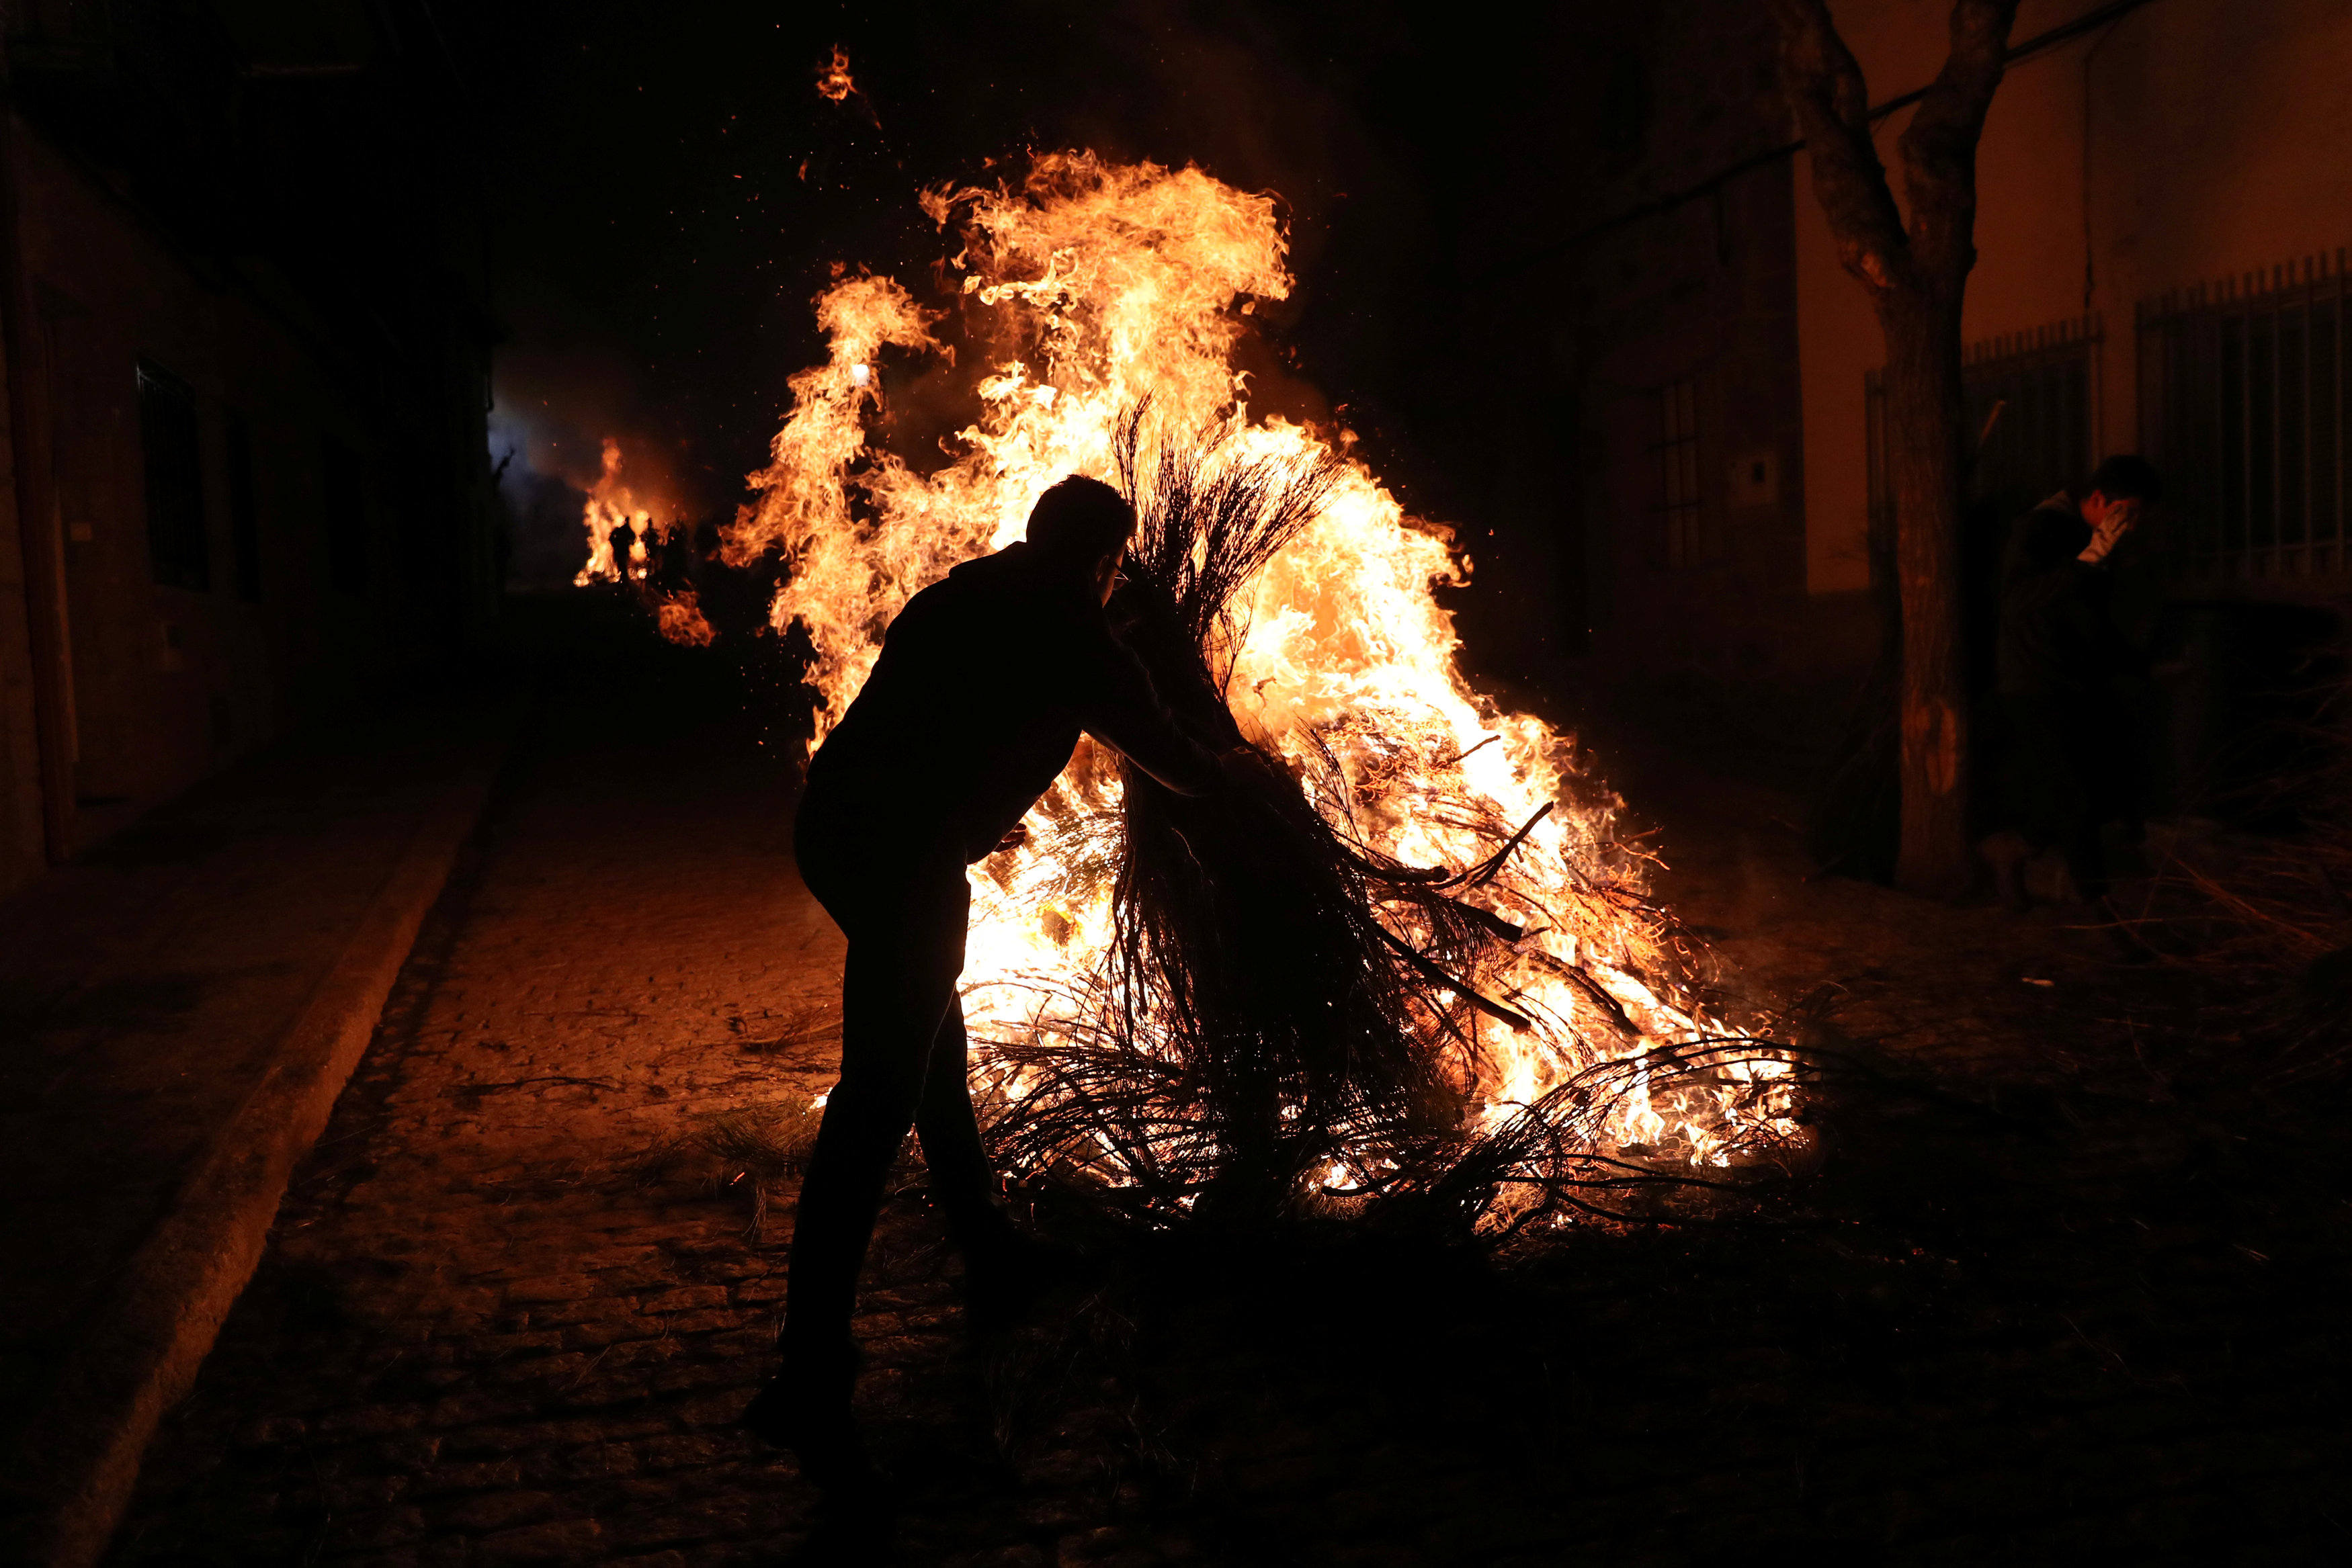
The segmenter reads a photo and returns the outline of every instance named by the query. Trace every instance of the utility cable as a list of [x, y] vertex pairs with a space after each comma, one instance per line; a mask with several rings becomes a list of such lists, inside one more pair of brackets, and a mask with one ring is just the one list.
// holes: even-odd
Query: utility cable
[[[1511, 278], [1559, 255], [1632, 225], [1714, 195], [1736, 179], [1806, 150], [1806, 141], [1801, 138], [1740, 160], [1700, 182], [1622, 211], [1609, 218], [1486, 271], [1470, 281], [1482, 287]], [[2003, 56], [2004, 68], [2029, 60], [2116, 22], [2152, 0], [2110, 0], [2080, 16], [2011, 47]], [[1868, 114], [1873, 124], [1924, 99], [1933, 84], [1901, 94], [1872, 108]]]

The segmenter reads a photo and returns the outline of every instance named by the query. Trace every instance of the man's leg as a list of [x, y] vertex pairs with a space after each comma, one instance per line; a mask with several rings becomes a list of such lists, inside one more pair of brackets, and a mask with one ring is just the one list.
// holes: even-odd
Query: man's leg
[[2109, 888], [2106, 860], [2100, 822], [2086, 809], [2069, 824], [2061, 850], [2078, 897], [2083, 903], [2095, 904], [2105, 897]]
[[827, 1347], [847, 1343], [859, 1274], [893, 1161], [917, 1113], [934, 1040], [955, 1000], [956, 971], [942, 963], [933, 945], [903, 929], [900, 933], [864, 932], [852, 938], [844, 980], [844, 1051], [841, 1080], [829, 1097], [800, 1197], [791, 1254], [785, 1333], [788, 1346]]
[[960, 998], [951, 999], [933, 1040], [915, 1123], [936, 1198], [952, 1238], [968, 1249], [976, 1240], [983, 1243], [1010, 1228], [993, 1202], [994, 1174], [983, 1148], [969, 1089], [968, 1040]]
[[969, 1089], [967, 1040], [960, 1000], [950, 1005], [935, 1039], [916, 1122], [934, 1193], [950, 1239], [964, 1260], [967, 1321], [976, 1333], [988, 1335], [1024, 1320], [1039, 1298], [1059, 1282], [1076, 1277], [1084, 1267], [1076, 1254], [1036, 1241], [1018, 1228], [995, 1197], [995, 1174], [982, 1145]]
[[[952, 898], [941, 875], [911, 878], [888, 890], [895, 905], [850, 908], [852, 932], [845, 971], [842, 1075], [829, 1098], [801, 1194], [791, 1251], [781, 1372], [744, 1412], [744, 1422], [753, 1432], [798, 1452], [804, 1473], [832, 1494], [856, 1495], [871, 1484], [872, 1475], [851, 1411], [857, 1361], [851, 1333], [857, 1282], [891, 1166], [916, 1113], [933, 1039], [955, 998], [964, 914], [961, 865], [952, 864]], [[954, 916], [952, 944], [938, 936]]]
[[2107, 867], [2101, 830], [2106, 818], [2109, 791], [2105, 786], [2113, 766], [2110, 717], [2103, 706], [2085, 703], [2067, 704], [2057, 739], [2071, 788], [2066, 791], [2063, 824], [2058, 845], [2081, 902], [2096, 904], [2107, 893]]
[[750, 1431], [798, 1452], [804, 1472], [832, 1493], [860, 1494], [873, 1479], [851, 1411], [857, 1360], [850, 1333], [858, 1278], [891, 1163], [915, 1114], [933, 1040], [951, 1002], [961, 967], [970, 893], [954, 834], [941, 822], [934, 842], [908, 841], [905, 822], [868, 822], [856, 802], [805, 800], [794, 828], [794, 853], [805, 883], [849, 938], [843, 988], [842, 1076], [829, 1098], [801, 1194], [791, 1252], [781, 1371], [743, 1412]]

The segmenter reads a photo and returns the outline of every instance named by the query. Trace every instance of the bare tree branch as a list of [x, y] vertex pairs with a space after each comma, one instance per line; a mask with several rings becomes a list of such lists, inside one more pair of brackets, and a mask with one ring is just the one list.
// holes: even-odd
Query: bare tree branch
[[1900, 139], [1907, 201], [1912, 215], [1912, 252], [1922, 284], [1953, 303], [1975, 257], [1971, 235], [1976, 205], [1975, 158], [1986, 115], [2004, 71], [2004, 57], [2019, 0], [1955, 0], [1949, 23], [1950, 48], [1945, 64]]
[[1816, 194], [1824, 210], [1842, 264], [1874, 299], [1917, 285], [1909, 241], [1872, 137], [1867, 89], [1860, 66], [1836, 30], [1824, 0], [1771, 0], [1782, 43], [1780, 68], [1785, 92], [1795, 108], [1810, 155]]

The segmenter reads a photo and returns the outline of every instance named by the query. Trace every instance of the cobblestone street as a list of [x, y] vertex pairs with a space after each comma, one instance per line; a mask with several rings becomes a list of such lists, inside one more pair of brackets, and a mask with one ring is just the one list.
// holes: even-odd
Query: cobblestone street
[[[791, 871], [789, 747], [761, 747], [736, 677], [705, 656], [646, 648], [636, 661], [572, 656], [551, 682], [472, 854], [428, 925], [357, 1075], [287, 1199], [267, 1259], [189, 1399], [165, 1421], [110, 1562], [126, 1564], [627, 1563], [677, 1568], [809, 1559], [963, 1564], [1680, 1563], [1805, 1547], [1836, 1561], [2305, 1561], [2343, 1552], [2352, 1505], [2345, 1459], [2346, 1161], [2331, 1103], [2253, 1100], [2192, 1036], [2196, 999], [1979, 911], [1931, 911], [1909, 925], [1892, 894], [1797, 881], [1729, 827], [1698, 839], [1667, 890], [1749, 964], [1740, 988], [1764, 1001], [1836, 983], [1853, 998], [1824, 1030], [1893, 1076], [1838, 1091], [1822, 1113], [1828, 1162], [1772, 1223], [1589, 1238], [1508, 1270], [1447, 1249], [1331, 1234], [1254, 1249], [1176, 1237], [1097, 1241], [1108, 1275], [1010, 1342], [975, 1350], [917, 1169], [891, 1205], [862, 1299], [863, 1408], [905, 1506], [887, 1537], [817, 1535], [814, 1491], [731, 1423], [769, 1365], [792, 1193], [756, 1197], [718, 1157], [647, 1158], [715, 1113], [761, 1108], [796, 1117], [830, 1081], [840, 939]], [[2019, 983], [2037, 952], [2059, 985]]]

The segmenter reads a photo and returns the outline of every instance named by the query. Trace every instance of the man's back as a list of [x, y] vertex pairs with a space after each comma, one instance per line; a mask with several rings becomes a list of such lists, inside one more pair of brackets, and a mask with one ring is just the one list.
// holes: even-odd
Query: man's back
[[1173, 731], [1133, 656], [1117, 642], [1087, 584], [1025, 543], [964, 563], [912, 599], [889, 627], [874, 673], [809, 767], [810, 799], [887, 800], [904, 810], [951, 812], [960, 828], [968, 859], [979, 859], [1009, 831], [1066, 764], [1081, 731], [1092, 730], [1157, 771], [1174, 757], [1190, 768], [1189, 747]]

